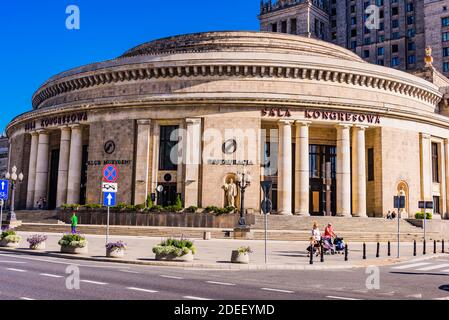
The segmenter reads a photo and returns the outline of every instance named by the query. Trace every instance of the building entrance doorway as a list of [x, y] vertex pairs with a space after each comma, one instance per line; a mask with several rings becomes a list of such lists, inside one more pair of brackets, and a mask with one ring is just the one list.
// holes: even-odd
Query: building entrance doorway
[[158, 185], [163, 187], [162, 188], [162, 192], [158, 192], [158, 199], [157, 204], [162, 206], [164, 207], [168, 206], [175, 205], [177, 197], [177, 184], [175, 183], [162, 183]]
[[[334, 216], [336, 215], [336, 146], [316, 145], [310, 145], [309, 149], [310, 175], [310, 195], [309, 208], [311, 216], [324, 216], [328, 214]], [[329, 191], [326, 191], [329, 185]]]
[[51, 151], [50, 166], [49, 189], [47, 205], [46, 209], [44, 206], [44, 209], [53, 210], [56, 208], [57, 189], [58, 181], [59, 160], [60, 154], [60, 149], [56, 149]]

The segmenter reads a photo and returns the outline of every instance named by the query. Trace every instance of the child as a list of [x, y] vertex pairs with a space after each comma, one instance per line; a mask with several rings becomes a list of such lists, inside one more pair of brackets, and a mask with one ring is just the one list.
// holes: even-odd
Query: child
[[71, 230], [72, 234], [76, 234], [77, 232], [76, 227], [77, 229], [78, 219], [76, 215], [74, 211], [71, 218]]
[[313, 254], [316, 250], [315, 251], [315, 247], [317, 243], [317, 242], [313, 236], [311, 238], [310, 236], [309, 242], [310, 240], [309, 244], [310, 244], [308, 248], [307, 247], [308, 252], [307, 257], [310, 257], [311, 252]]

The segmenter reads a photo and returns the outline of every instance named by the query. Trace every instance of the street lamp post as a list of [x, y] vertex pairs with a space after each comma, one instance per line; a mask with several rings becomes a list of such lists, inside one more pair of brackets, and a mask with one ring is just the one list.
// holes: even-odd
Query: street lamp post
[[241, 198], [240, 201], [240, 212], [239, 227], [243, 228], [246, 227], [245, 209], [244, 202], [246, 188], [248, 188], [251, 184], [251, 176], [249, 171], [243, 170], [243, 172], [238, 172], [237, 175], [237, 185], [240, 191]]
[[16, 215], [14, 210], [15, 198], [15, 192], [17, 180], [20, 184], [23, 181], [24, 177], [23, 173], [17, 174], [17, 167], [13, 166], [10, 174], [8, 171], [5, 176], [6, 179], [11, 181], [11, 191], [12, 189], [11, 196], [10, 210], [7, 217], [8, 222], [9, 221], [16, 221]]

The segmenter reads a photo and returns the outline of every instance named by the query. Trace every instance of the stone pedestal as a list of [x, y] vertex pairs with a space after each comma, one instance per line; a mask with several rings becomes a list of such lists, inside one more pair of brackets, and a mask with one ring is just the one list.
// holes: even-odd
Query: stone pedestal
[[236, 227], [238, 228], [234, 228], [234, 239], [239, 240], [251, 240], [254, 238], [254, 234], [253, 233], [250, 229], [249, 227]]

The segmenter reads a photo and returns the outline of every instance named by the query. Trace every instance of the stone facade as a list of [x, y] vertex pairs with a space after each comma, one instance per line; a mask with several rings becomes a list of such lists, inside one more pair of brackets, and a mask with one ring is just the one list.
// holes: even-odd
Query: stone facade
[[9, 145], [9, 141], [7, 137], [1, 135], [0, 140], [0, 178], [3, 178], [6, 173], [8, 170], [8, 163]]
[[[74, 69], [57, 75], [42, 85], [33, 97], [33, 110], [14, 119], [6, 130], [11, 143], [11, 159], [25, 175], [17, 200], [17, 207], [35, 207], [38, 197], [56, 198], [55, 207], [65, 203], [101, 203], [102, 168], [106, 164], [115, 164], [119, 171], [117, 201], [129, 204], [142, 204], [150, 196], [159, 204], [171, 205], [179, 194], [185, 207], [226, 206], [224, 183], [237, 179], [240, 172], [250, 173], [252, 180], [245, 192], [245, 209], [260, 213], [261, 192], [260, 181], [273, 181], [272, 199], [275, 213], [290, 215], [323, 214], [325, 202], [336, 216], [380, 217], [392, 209], [392, 200], [401, 187], [407, 188], [407, 213], [413, 217], [419, 200], [438, 199], [441, 216], [449, 212], [448, 188], [449, 178], [449, 121], [447, 117], [447, 79], [432, 67], [418, 70], [419, 77], [396, 70], [367, 63], [352, 52], [330, 43], [311, 38], [275, 33], [243, 32], [212, 32], [173, 37], [147, 43], [130, 50], [119, 58]], [[329, 165], [333, 174], [327, 183], [333, 195], [324, 201], [323, 166]], [[235, 202], [237, 207], [241, 205], [240, 191]], [[437, 157], [433, 152], [435, 143], [439, 151]], [[439, 179], [433, 178], [435, 169]]]

